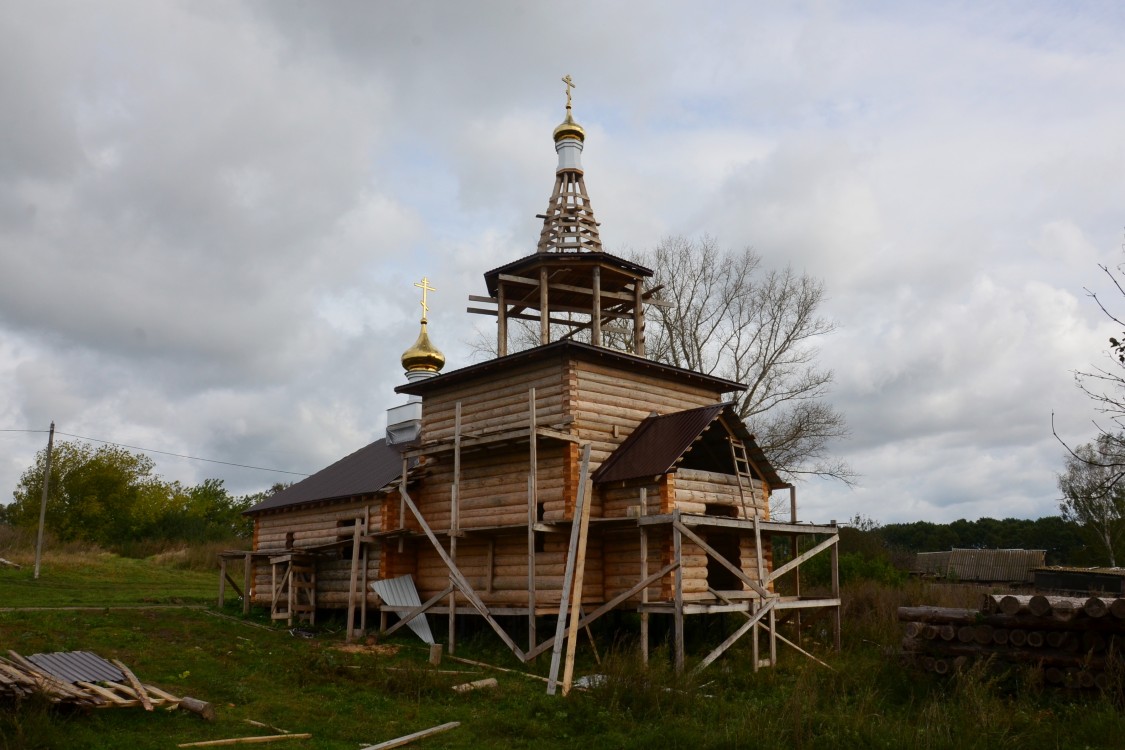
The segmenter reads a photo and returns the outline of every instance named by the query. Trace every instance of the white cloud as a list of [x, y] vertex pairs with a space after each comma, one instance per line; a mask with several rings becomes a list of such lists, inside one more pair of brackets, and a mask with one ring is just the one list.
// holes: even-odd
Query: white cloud
[[[1051, 410], [1066, 440], [1089, 439], [1091, 410], [1072, 386], [1070, 372], [1098, 358], [1113, 330], [1082, 290], [1090, 286], [1112, 305], [1118, 298], [1096, 265], [1118, 263], [1125, 156], [1119, 135], [1125, 104], [1110, 94], [1125, 74], [1119, 11], [1036, 4], [1012, 8], [908, 4], [858, 9], [833, 2], [799, 5], [700, 3], [690, 16], [676, 3], [567, 5], [564, 23], [557, 8], [517, 2], [169, 5], [122, 1], [91, 7], [45, 4], [0, 9], [0, 96], [6, 148], [0, 150], [0, 429], [44, 429], [52, 418], [67, 432], [249, 464], [312, 471], [377, 436], [401, 378], [398, 356], [418, 332], [414, 281], [426, 274], [439, 290], [432, 298], [431, 334], [454, 367], [467, 362], [475, 334], [491, 321], [465, 314], [466, 294], [483, 294], [482, 272], [532, 251], [555, 171], [549, 132], [562, 116], [562, 74], [575, 76], [575, 115], [587, 127], [586, 178], [609, 250], [645, 250], [667, 234], [712, 234], [729, 247], [754, 246], [771, 266], [790, 264], [824, 279], [839, 331], [823, 343], [823, 362], [837, 371], [833, 402], [848, 415], [854, 437], [838, 449], [864, 476], [856, 491], [814, 482], [800, 492], [805, 519], [847, 518], [858, 512], [884, 521], [1052, 513], [1060, 449], [1050, 433]], [[157, 457], [160, 472], [187, 482], [223, 475], [240, 492], [284, 477]], [[40, 434], [1, 433], [3, 497], [41, 445]]]

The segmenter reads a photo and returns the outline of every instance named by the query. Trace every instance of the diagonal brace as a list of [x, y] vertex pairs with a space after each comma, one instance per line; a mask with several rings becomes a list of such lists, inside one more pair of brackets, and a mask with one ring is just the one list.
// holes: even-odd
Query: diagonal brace
[[401, 616], [401, 619], [382, 633], [384, 637], [389, 636], [402, 627], [406, 625], [416, 617], [423, 614], [435, 605], [452, 591], [454, 585], [450, 584], [438, 594], [407, 613]]
[[749, 617], [748, 621], [709, 654], [693, 671], [697, 674], [715, 661], [731, 646], [762, 619], [765, 615], [772, 611], [778, 599], [771, 599], [756, 613]]
[[[685, 536], [703, 549], [705, 553], [720, 563], [762, 597], [768, 599], [776, 596], [770, 592], [743, 572], [740, 568], [734, 565], [697, 535], [679, 521], [675, 521], [673, 525]], [[757, 554], [761, 555], [760, 548]]]
[[[613, 609], [626, 600], [672, 572], [678, 567], [678, 563], [672, 562], [656, 573], [649, 576], [624, 593], [620, 594], [582, 618], [578, 624], [578, 628], [584, 628], [600, 617]], [[552, 647], [555, 640], [553, 636], [527, 652], [525, 660], [529, 661]]]
[[520, 660], [525, 659], [522, 651], [495, 620], [486, 606], [473, 589], [455, 563], [450, 557], [409, 495], [406, 488], [406, 477], [404, 473], [400, 487], [400, 494], [403, 501], [409, 508], [433, 546], [445, 564], [450, 573], [450, 581], [469, 601], [472, 605]]
[[812, 557], [827, 549], [838, 542], [839, 536], [833, 536], [797, 557], [772, 571], [767, 578], [767, 582], [771, 582], [800, 565]]

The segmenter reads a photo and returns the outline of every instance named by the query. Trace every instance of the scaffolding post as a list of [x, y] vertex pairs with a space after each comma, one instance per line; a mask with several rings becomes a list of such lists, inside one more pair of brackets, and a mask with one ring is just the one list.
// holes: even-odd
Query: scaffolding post
[[538, 519], [537, 482], [537, 435], [536, 390], [533, 386], [529, 391], [529, 454], [527, 552], [528, 560], [528, 650], [534, 648], [537, 643], [536, 620], [536, 574], [535, 525]]

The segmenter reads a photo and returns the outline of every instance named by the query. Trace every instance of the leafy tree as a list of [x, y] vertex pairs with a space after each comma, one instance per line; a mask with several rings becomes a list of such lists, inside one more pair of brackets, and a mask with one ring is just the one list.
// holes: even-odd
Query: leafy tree
[[1094, 441], [1079, 446], [1065, 458], [1065, 471], [1058, 475], [1058, 485], [1063, 495], [1060, 510], [1064, 519], [1081, 525], [1087, 529], [1106, 553], [1110, 566], [1116, 566], [1116, 552], [1125, 535], [1125, 486], [1122, 482], [1123, 471], [1120, 462], [1120, 447], [1125, 441], [1125, 435], [1119, 433], [1115, 435], [1101, 434]]
[[[195, 487], [186, 487], [177, 482], [167, 483], [153, 473], [154, 463], [148, 456], [131, 452], [118, 446], [104, 445], [96, 449], [84, 442], [64, 441], [54, 446], [45, 525], [61, 540], [86, 540], [114, 549], [140, 540], [165, 540], [191, 543], [250, 537], [253, 524], [242, 515], [243, 511], [277, 489], [278, 484], [269, 492], [235, 498], [224, 488], [222, 480], [208, 479]], [[3, 522], [32, 528], [37, 525], [42, 491], [46, 449], [37, 455], [35, 464], [26, 470], [13, 494], [14, 501], [4, 509]]]
[[[166, 502], [167, 486], [151, 473], [155, 465], [150, 458], [113, 445], [104, 445], [96, 449], [87, 443], [66, 440], [54, 446], [46, 512], [46, 526], [62, 540], [80, 539], [109, 545], [118, 540], [137, 538], [160, 514]], [[13, 525], [37, 526], [42, 493], [46, 448], [37, 453], [36, 463], [23, 472], [7, 514]]]
[[1009, 518], [1000, 520], [984, 518], [975, 521], [959, 520], [946, 525], [923, 521], [884, 525], [875, 530], [889, 548], [905, 553], [941, 551], [957, 548], [976, 548], [1041, 549], [1047, 552], [1047, 564], [1089, 565], [1097, 562], [1079, 524], [1068, 521], [1058, 516], [1049, 516], [1034, 520]]
[[819, 312], [825, 296], [822, 282], [790, 269], [762, 271], [760, 257], [750, 248], [737, 253], [720, 250], [713, 239], [705, 237], [697, 242], [674, 236], [663, 241], [649, 257], [637, 258], [654, 268], [653, 287], [660, 287], [659, 297], [671, 306], [650, 308], [646, 345], [651, 359], [748, 384], [748, 390], [739, 397], [736, 409], [773, 464], [785, 474], [830, 477], [850, 483], [856, 477], [848, 465], [829, 455], [830, 442], [848, 435], [845, 417], [826, 400], [833, 373], [817, 365], [817, 341], [834, 330], [834, 324]]
[[[722, 250], [708, 236], [696, 241], [673, 237], [664, 239], [651, 253], [633, 253], [632, 260], [654, 269], [647, 289], [669, 306], [651, 305], [646, 312], [646, 353], [653, 360], [747, 384], [749, 389], [739, 397], [736, 409], [774, 466], [784, 475], [832, 477], [851, 484], [856, 475], [846, 463], [830, 456], [830, 443], [849, 434], [845, 417], [826, 400], [834, 373], [817, 365], [817, 341], [834, 330], [834, 323], [820, 313], [825, 288], [819, 280], [791, 269], [763, 271], [760, 256], [749, 248], [737, 253]], [[520, 319], [509, 319], [509, 352], [540, 345], [539, 326]], [[576, 331], [564, 325], [551, 324], [551, 341], [566, 337], [589, 342], [589, 328]], [[632, 352], [633, 336], [603, 332], [603, 346]], [[471, 345], [476, 355], [496, 356], [496, 338], [480, 333]]]

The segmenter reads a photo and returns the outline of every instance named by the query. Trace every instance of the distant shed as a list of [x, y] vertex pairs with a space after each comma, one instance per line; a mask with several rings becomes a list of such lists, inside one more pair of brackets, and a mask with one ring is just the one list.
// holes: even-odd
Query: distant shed
[[1082, 593], [1101, 593], [1117, 595], [1125, 595], [1125, 568], [1085, 568], [1053, 566], [1036, 568], [1033, 573], [1036, 590]]
[[1032, 571], [1045, 565], [1045, 550], [1004, 549], [954, 549], [950, 551], [921, 553], [917, 554], [912, 572], [916, 574], [940, 577], [963, 581], [999, 583], [1031, 583], [1033, 579]]
[[910, 572], [918, 575], [944, 577], [948, 574], [949, 560], [952, 553], [948, 550], [938, 552], [921, 552], [916, 554], [914, 564]]

